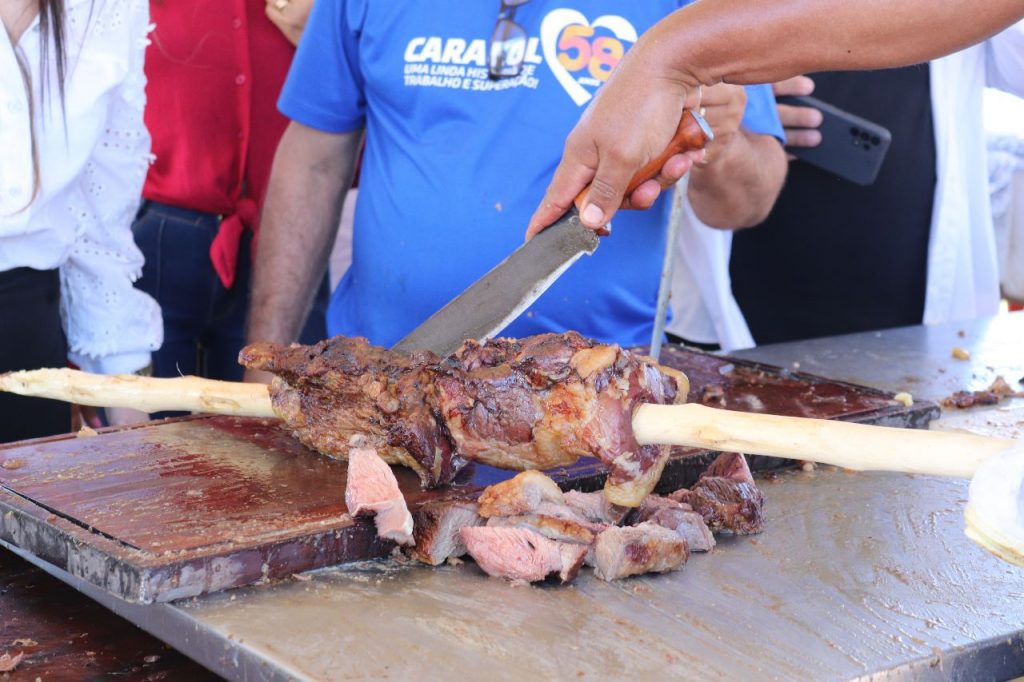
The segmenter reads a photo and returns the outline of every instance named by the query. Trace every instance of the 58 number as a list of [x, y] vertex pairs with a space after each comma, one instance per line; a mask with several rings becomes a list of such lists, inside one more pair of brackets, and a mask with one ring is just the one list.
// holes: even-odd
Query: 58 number
[[625, 53], [623, 43], [614, 37], [604, 36], [591, 40], [594, 34], [594, 27], [575, 24], [567, 27], [558, 42], [559, 61], [569, 72], [576, 72], [586, 67], [592, 77], [605, 81]]

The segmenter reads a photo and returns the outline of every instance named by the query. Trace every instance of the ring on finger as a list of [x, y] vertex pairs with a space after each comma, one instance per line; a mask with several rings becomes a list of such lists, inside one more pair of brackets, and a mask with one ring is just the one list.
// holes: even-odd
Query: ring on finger
[[290, 0], [275, 0], [274, 4], [275, 10], [282, 11], [290, 4]]

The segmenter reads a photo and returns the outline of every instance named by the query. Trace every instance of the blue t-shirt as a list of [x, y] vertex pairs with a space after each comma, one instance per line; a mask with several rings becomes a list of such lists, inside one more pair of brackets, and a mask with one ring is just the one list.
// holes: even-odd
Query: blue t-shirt
[[[557, 166], [566, 138], [594, 93], [641, 32], [685, 3], [672, 0], [533, 0], [518, 8], [515, 19], [527, 32], [523, 69], [519, 77], [494, 81], [488, 78], [487, 41], [495, 23], [499, 3], [452, 0], [317, 0], [280, 99], [281, 112], [308, 127], [338, 133], [367, 128], [353, 238], [353, 262], [333, 296], [328, 313], [328, 333], [367, 337], [374, 343], [390, 347], [520, 245], [529, 219]], [[504, 332], [511, 337], [571, 329], [602, 341], [634, 346], [651, 340], [669, 204], [661, 199], [650, 211], [617, 213], [612, 236], [604, 239], [594, 256], [581, 258]], [[749, 87], [745, 127], [753, 132], [783, 136], [769, 88]]]

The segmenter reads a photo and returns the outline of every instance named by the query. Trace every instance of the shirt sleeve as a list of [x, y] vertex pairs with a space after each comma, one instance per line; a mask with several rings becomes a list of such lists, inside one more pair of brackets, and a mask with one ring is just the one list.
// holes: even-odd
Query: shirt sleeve
[[779, 118], [774, 95], [770, 85], [754, 85], [745, 87], [747, 98], [747, 103], [742, 122], [743, 127], [754, 134], [773, 135], [784, 145], [786, 141], [783, 127]]
[[366, 9], [364, 0], [317, 0], [314, 4], [278, 103], [279, 110], [287, 117], [306, 126], [330, 133], [345, 133], [361, 128], [365, 122], [366, 101], [358, 54], [359, 36]]
[[1021, 21], [986, 41], [985, 45], [986, 55], [986, 77], [987, 85], [1024, 98], [1024, 21]]
[[111, 63], [126, 65], [123, 82], [103, 96], [109, 101], [105, 125], [97, 144], [73, 189], [69, 210], [75, 218], [77, 236], [68, 259], [61, 268], [62, 297], [61, 309], [72, 361], [87, 371], [106, 373], [134, 372], [150, 364], [150, 353], [161, 345], [163, 332], [159, 307], [152, 298], [132, 286], [141, 273], [143, 258], [133, 239], [131, 225], [140, 202], [141, 190], [149, 162], [150, 138], [142, 120], [145, 102], [143, 62], [149, 28], [148, 0], [108, 1], [97, 3], [93, 23], [81, 50], [98, 49], [111, 53]]

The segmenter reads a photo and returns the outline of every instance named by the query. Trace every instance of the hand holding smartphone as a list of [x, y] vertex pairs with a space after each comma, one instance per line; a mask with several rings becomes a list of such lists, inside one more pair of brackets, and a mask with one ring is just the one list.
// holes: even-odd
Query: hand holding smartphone
[[852, 182], [865, 186], [874, 183], [891, 143], [891, 133], [884, 127], [833, 106], [809, 95], [813, 88], [813, 80], [801, 76], [775, 85], [776, 99], [787, 135], [787, 151], [795, 157]]

